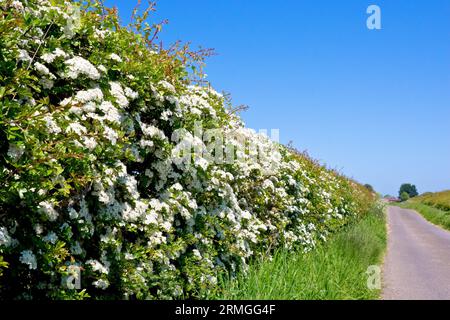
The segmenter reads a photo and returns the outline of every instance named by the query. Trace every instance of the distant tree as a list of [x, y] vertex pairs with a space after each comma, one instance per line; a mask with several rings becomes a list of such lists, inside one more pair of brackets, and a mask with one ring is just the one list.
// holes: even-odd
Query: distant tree
[[375, 191], [373, 187], [369, 184], [366, 184], [363, 186], [371, 192], [374, 193]]
[[400, 196], [401, 201], [404, 201], [402, 202], [409, 200], [410, 198], [409, 194], [407, 192], [403, 192]]
[[418, 192], [416, 186], [408, 183], [406, 184], [401, 185], [399, 193], [400, 199], [403, 193], [407, 193], [410, 198], [412, 198], [418, 196]]

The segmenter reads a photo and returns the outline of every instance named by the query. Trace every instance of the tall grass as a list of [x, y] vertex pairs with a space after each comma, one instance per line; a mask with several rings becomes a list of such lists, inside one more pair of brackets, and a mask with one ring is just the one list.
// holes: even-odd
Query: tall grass
[[233, 280], [223, 278], [221, 294], [213, 298], [223, 299], [252, 300], [260, 299], [289, 300], [313, 300], [374, 299], [379, 298], [380, 291], [367, 289], [367, 270], [368, 266], [380, 264], [386, 245], [386, 239], [385, 216], [382, 208], [377, 208], [357, 222], [345, 228], [336, 234], [327, 242], [309, 253], [283, 249], [276, 252], [272, 260], [259, 260], [252, 263], [248, 272]]
[[450, 191], [441, 191], [443, 192], [431, 193], [426, 193], [418, 197], [411, 199], [411, 202], [417, 202], [445, 211], [450, 211]]

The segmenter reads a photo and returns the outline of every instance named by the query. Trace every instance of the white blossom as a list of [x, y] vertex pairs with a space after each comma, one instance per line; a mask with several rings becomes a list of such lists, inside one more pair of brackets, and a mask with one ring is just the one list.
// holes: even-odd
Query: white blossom
[[124, 108], [128, 106], [129, 104], [129, 102], [125, 95], [124, 91], [120, 83], [116, 82], [110, 82], [110, 91], [111, 95], [115, 98], [117, 103], [119, 106]]
[[61, 49], [60, 48], [56, 48], [52, 53], [47, 53], [42, 55], [41, 58], [44, 61], [49, 64], [54, 62], [55, 60], [56, 59], [61, 57], [63, 58], [67, 58], [68, 55]]
[[7, 247], [11, 246], [12, 242], [12, 239], [8, 232], [8, 230], [4, 227], [0, 227], [0, 247], [2, 247], [2, 246], [7, 248]]
[[74, 123], [70, 123], [66, 130], [67, 133], [74, 133], [78, 135], [79, 136], [83, 135], [81, 134], [86, 134], [87, 130], [84, 126], [77, 122], [72, 122]]
[[109, 282], [106, 280], [101, 279], [94, 281], [92, 284], [96, 287], [100, 289], [105, 290], [109, 287]]
[[43, 118], [43, 119], [45, 122], [48, 132], [53, 134], [57, 134], [61, 132], [61, 129], [50, 115], [48, 115]]
[[98, 143], [96, 142], [95, 138], [91, 137], [88, 137], [84, 136], [83, 139], [83, 143], [86, 148], [92, 151], [93, 150], [97, 147]]
[[39, 210], [45, 214], [48, 218], [50, 221], [54, 221], [58, 218], [59, 214], [54, 208], [52, 204], [49, 202], [43, 201], [39, 203]]
[[107, 126], [104, 126], [104, 130], [103, 134], [106, 139], [110, 141], [112, 145], [115, 145], [117, 142], [118, 137], [118, 133], [113, 129]]
[[275, 189], [275, 188], [272, 181], [271, 181], [267, 179], [263, 182], [262, 187], [264, 189], [268, 189], [272, 191], [276, 190]]
[[125, 96], [131, 99], [132, 100], [136, 100], [139, 96], [139, 94], [131, 89], [132, 88], [126, 87], [125, 86], [124, 92]]
[[43, 88], [48, 90], [53, 88], [54, 84], [54, 81], [50, 79], [46, 78], [42, 78], [41, 80], [40, 78], [40, 83], [43, 87]]
[[25, 146], [21, 145], [10, 144], [9, 148], [7, 153], [8, 157], [12, 158], [14, 161], [18, 161], [22, 156], [25, 152]]
[[99, 65], [97, 68], [98, 70], [105, 74], [107, 74], [108, 71], [107, 70], [105, 66], [103, 65]]
[[100, 74], [96, 68], [88, 61], [81, 57], [77, 56], [73, 58], [65, 61], [66, 66], [67, 64], [68, 70], [66, 76], [73, 79], [77, 79], [81, 74], [89, 78], [89, 79], [96, 80], [100, 79]]
[[49, 69], [44, 65], [38, 62], [37, 61], [34, 65], [36, 69], [40, 74], [45, 75], [50, 75], [51, 73]]
[[110, 122], [119, 124], [120, 123], [121, 115], [117, 108], [110, 102], [108, 101], [103, 101], [99, 107], [100, 109], [104, 114], [103, 118], [108, 121]]
[[166, 90], [172, 93], [176, 93], [176, 90], [174, 86], [170, 83], [164, 80], [159, 82], [159, 85]]
[[104, 274], [108, 274], [109, 273], [109, 269], [97, 260], [95, 260], [91, 259], [91, 260], [86, 261], [86, 264], [90, 266], [94, 272], [99, 272]]
[[104, 39], [110, 32], [109, 30], [105, 30], [95, 29], [94, 32], [95, 37], [98, 39]]
[[41, 235], [44, 231], [44, 229], [42, 225], [40, 224], [36, 224], [34, 227], [35, 232], [37, 235]]
[[198, 259], [200, 260], [201, 258], [202, 260], [202, 256], [200, 252], [198, 251], [200, 250], [194, 249], [193, 252], [194, 256]]
[[29, 269], [32, 270], [37, 269], [37, 262], [36, 257], [31, 250], [25, 250], [21, 252], [21, 257], [20, 255], [19, 261], [24, 264], [28, 265]]
[[102, 101], [103, 99], [103, 93], [100, 88], [93, 88], [91, 89], [85, 90], [77, 92], [75, 99], [80, 102], [85, 103], [92, 101]]
[[19, 52], [18, 60], [21, 61], [26, 62], [30, 62], [32, 59], [26, 50], [22, 49], [20, 49]]
[[15, 0], [11, 3], [11, 5], [15, 10], [19, 11], [23, 11], [24, 10], [23, 3], [22, 5], [21, 1]]
[[145, 135], [151, 138], [160, 138], [158, 139], [163, 140], [166, 138], [164, 132], [158, 128], [154, 126], [141, 123], [141, 128], [144, 134]]
[[70, 105], [72, 103], [73, 99], [70, 97], [71, 98], [66, 98], [60, 102], [60, 105], [64, 107]]
[[58, 238], [56, 234], [54, 232], [50, 232], [42, 239], [46, 242], [48, 242], [52, 244], [55, 244]]
[[77, 219], [79, 217], [79, 213], [72, 207], [68, 208], [69, 217], [72, 219]]
[[122, 58], [118, 55], [114, 53], [110, 54], [109, 58], [112, 60], [121, 63], [119, 62], [123, 62]]
[[250, 212], [248, 211], [243, 211], [241, 215], [242, 217], [243, 218], [248, 220], [252, 218], [252, 216]]
[[81, 17], [79, 8], [74, 6], [69, 2], [65, 1], [66, 7], [66, 9], [65, 9], [67, 13], [63, 14], [65, 19], [66, 23], [62, 30], [66, 38], [71, 39], [74, 37], [75, 33], [76, 30], [80, 27], [81, 23]]
[[126, 254], [125, 252], [124, 258], [127, 260], [134, 260], [135, 258], [133, 254], [127, 252]]

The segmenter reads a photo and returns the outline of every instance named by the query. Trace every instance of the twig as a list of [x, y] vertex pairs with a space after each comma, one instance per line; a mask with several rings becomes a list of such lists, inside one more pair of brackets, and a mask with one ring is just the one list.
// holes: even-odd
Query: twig
[[34, 53], [32, 59], [31, 59], [29, 64], [27, 68], [28, 71], [30, 68], [37, 54], [41, 47], [43, 42], [48, 34], [48, 31], [49, 33], [51, 27], [53, 26], [54, 22], [52, 21], [50, 25], [48, 27], [45, 33], [41, 39], [41, 42], [40, 42], [38, 47]]

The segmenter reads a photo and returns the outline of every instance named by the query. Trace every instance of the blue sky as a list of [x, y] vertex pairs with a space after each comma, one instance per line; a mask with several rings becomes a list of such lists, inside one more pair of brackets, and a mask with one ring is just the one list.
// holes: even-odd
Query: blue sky
[[[280, 129], [281, 142], [286, 143], [292, 140], [297, 148], [308, 151], [313, 157], [364, 183], [370, 183], [381, 193], [397, 194], [400, 184], [407, 181], [416, 184], [420, 192], [450, 189], [450, 0], [414, 1], [401, 0], [379, 1], [285, 0], [281, 1], [255, 0], [248, 1], [240, 0], [215, 1], [211, 0], [160, 0], [151, 21], [170, 19], [160, 38], [166, 45], [178, 40], [213, 49], [219, 54], [209, 59], [206, 71], [209, 80], [217, 90], [231, 93], [235, 104], [246, 104], [251, 108], [242, 115], [248, 126], [255, 129]], [[366, 9], [371, 4], [379, 5], [382, 13], [382, 30], [368, 30], [366, 26]], [[128, 21], [134, 1], [105, 0], [106, 5], [118, 6], [123, 22]]]

